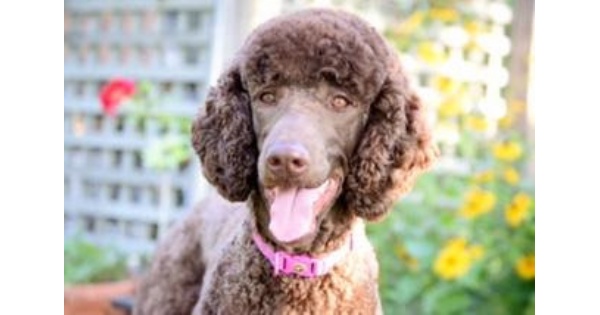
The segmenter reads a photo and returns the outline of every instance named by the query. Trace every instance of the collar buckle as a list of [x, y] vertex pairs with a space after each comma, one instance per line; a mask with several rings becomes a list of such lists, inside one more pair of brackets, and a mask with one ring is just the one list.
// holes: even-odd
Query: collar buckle
[[264, 241], [258, 233], [253, 233], [252, 237], [255, 244], [264, 257], [273, 265], [274, 275], [294, 275], [302, 277], [311, 278], [324, 275], [332, 269], [335, 264], [342, 260], [345, 255], [353, 249], [353, 237], [350, 233], [350, 239], [344, 246], [320, 258], [314, 258], [307, 255], [295, 255], [280, 251], [274, 251], [272, 247]]

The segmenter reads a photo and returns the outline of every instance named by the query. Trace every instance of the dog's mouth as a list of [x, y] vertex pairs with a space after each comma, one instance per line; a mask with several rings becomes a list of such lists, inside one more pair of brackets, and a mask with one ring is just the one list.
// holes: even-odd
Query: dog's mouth
[[326, 180], [320, 185], [314, 188], [306, 188], [296, 187], [284, 188], [276, 187], [265, 190], [265, 196], [269, 205], [270, 220], [269, 227], [270, 232], [279, 242], [287, 244], [294, 243], [307, 236], [316, 232], [318, 220], [318, 216], [331, 205], [336, 197], [340, 183], [339, 179], [331, 177]]

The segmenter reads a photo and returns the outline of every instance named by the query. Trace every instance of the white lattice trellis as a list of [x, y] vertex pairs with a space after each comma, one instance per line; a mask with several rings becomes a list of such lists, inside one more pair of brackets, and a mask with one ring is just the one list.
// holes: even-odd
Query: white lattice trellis
[[196, 198], [197, 184], [200, 174], [194, 157], [189, 164], [172, 171], [157, 171], [145, 166], [142, 153], [150, 142], [176, 132], [177, 126], [158, 126], [154, 121], [136, 122], [125, 113], [113, 118], [105, 116], [98, 101], [98, 90], [112, 77], [123, 77], [151, 82], [168, 101], [160, 106], [164, 113], [193, 117], [208, 87], [215, 9], [212, 1], [191, 0], [187, 1], [131, 0], [107, 1], [86, 0], [82, 1], [65, 1], [64, 111], [65, 117], [64, 144], [65, 236], [79, 231], [96, 243], [113, 245], [129, 252], [148, 253], [172, 221], [191, 207]]

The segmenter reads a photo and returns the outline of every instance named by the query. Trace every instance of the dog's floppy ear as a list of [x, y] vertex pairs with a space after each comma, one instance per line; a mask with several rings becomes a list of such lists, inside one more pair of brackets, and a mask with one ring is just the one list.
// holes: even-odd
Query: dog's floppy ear
[[223, 197], [231, 201], [243, 201], [247, 199], [250, 193], [256, 186], [256, 164], [258, 152], [252, 124], [250, 98], [243, 86], [238, 68], [234, 65], [220, 77], [216, 87], [210, 88], [205, 105], [192, 125], [192, 144], [200, 158], [204, 174], [210, 184], [215, 186]]
[[371, 220], [381, 219], [390, 209], [394, 202], [410, 190], [418, 174], [423, 170], [429, 167], [438, 155], [432, 140], [432, 135], [426, 120], [426, 114], [425, 109], [420, 99], [410, 87], [396, 56], [389, 67], [388, 75], [377, 98], [371, 106], [368, 120], [364, 132], [350, 163], [350, 172], [346, 182], [345, 201], [349, 209], [353, 210], [358, 216]]

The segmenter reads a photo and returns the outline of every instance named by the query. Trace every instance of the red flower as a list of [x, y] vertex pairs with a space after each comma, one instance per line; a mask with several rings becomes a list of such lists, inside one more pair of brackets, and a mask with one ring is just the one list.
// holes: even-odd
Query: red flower
[[110, 116], [115, 116], [118, 106], [124, 101], [131, 98], [134, 94], [136, 89], [135, 83], [130, 80], [119, 78], [112, 80], [105, 85], [102, 89], [100, 93], [100, 99], [102, 107], [104, 113]]

